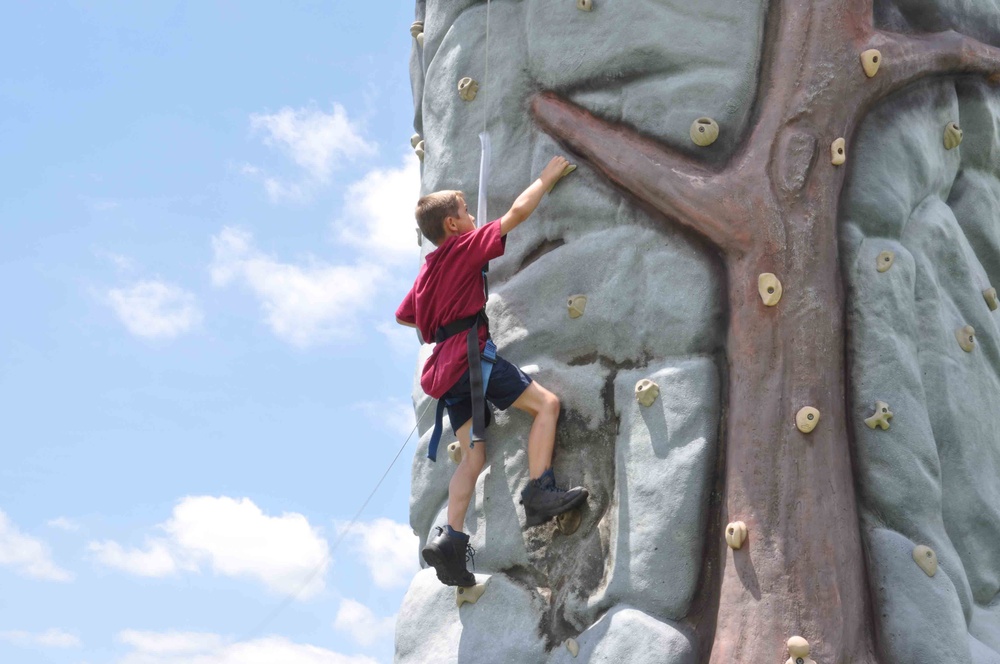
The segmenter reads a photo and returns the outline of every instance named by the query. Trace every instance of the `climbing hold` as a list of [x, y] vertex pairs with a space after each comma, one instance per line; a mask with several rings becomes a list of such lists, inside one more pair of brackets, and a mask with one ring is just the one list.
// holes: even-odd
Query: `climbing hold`
[[652, 405], [659, 394], [659, 388], [657, 384], [651, 380], [647, 379], [643, 379], [638, 381], [635, 387], [635, 395], [638, 402], [642, 405], [648, 407]]
[[579, 652], [579, 646], [575, 639], [569, 637], [565, 642], [565, 646], [572, 656], [572, 657], [576, 658]]
[[947, 150], [950, 150], [958, 146], [962, 141], [963, 133], [958, 124], [954, 122], [950, 122], [945, 126], [943, 141], [944, 139], [944, 145]]
[[889, 250], [880, 252], [877, 258], [876, 267], [878, 272], [883, 273], [887, 271], [892, 265], [894, 261], [894, 252]]
[[729, 523], [725, 532], [726, 541], [730, 548], [737, 550], [741, 548], [747, 536], [747, 527], [743, 521]]
[[419, 228], [416, 228], [417, 242], [418, 247], [422, 247], [422, 240], [423, 238], [422, 233]]
[[459, 81], [458, 86], [459, 96], [465, 101], [470, 102], [475, 99], [479, 88], [478, 82], [469, 77], [464, 77]]
[[842, 165], [846, 160], [846, 144], [845, 139], [841, 137], [836, 139], [831, 146], [831, 163], [836, 166]]
[[588, 12], [593, 10], [593, 0], [577, 0], [577, 9]]
[[917, 545], [913, 550], [913, 559], [922, 570], [930, 577], [935, 576], [938, 566], [938, 564], [935, 552], [929, 547], [925, 545]]
[[412, 135], [410, 140], [411, 146], [411, 147], [415, 148], [422, 139], [421, 135], [417, 133], [413, 135]]
[[815, 661], [809, 658], [810, 650], [810, 646], [807, 640], [800, 636], [793, 636], [787, 642], [788, 651], [791, 657], [786, 662], [786, 664], [816, 664]]
[[574, 295], [569, 297], [568, 302], [568, 311], [570, 319], [575, 319], [580, 317], [584, 314], [587, 302], [587, 297], [584, 295]]
[[975, 331], [974, 327], [970, 325], [967, 325], [956, 330], [955, 334], [960, 347], [966, 352], [972, 352], [975, 344]]
[[411, 24], [410, 28], [410, 32], [411, 36], [415, 39], [424, 32], [424, 25], [423, 21], [416, 21]]
[[780, 300], [783, 292], [781, 283], [773, 273], [761, 273], [758, 278], [758, 288], [760, 296], [765, 306], [775, 306]]
[[893, 413], [890, 411], [887, 403], [880, 401], [876, 401], [875, 406], [875, 411], [873, 415], [865, 419], [865, 423], [869, 428], [874, 429], [877, 427], [887, 431], [890, 427], [888, 420], [893, 417]]
[[572, 509], [558, 515], [556, 520], [559, 531], [564, 535], [568, 536], [574, 534], [578, 529], [582, 520], [580, 509]]
[[547, 190], [547, 193], [552, 191], [556, 184], [557, 184], [564, 178], [568, 175], [576, 170], [577, 166], [573, 164], [568, 164], [564, 168], [559, 177], [559, 178], [550, 185]]
[[983, 291], [984, 298], [990, 310], [994, 311], [998, 309], [998, 297], [996, 288], [991, 287]]
[[478, 583], [472, 586], [466, 587], [456, 587], [456, 604], [459, 608], [465, 603], [475, 604], [483, 594], [486, 587], [485, 583], [482, 584]]
[[810, 406], [806, 406], [799, 410], [796, 416], [796, 425], [799, 430], [804, 433], [810, 433], [816, 426], [820, 419], [820, 413], [818, 409]]
[[414, 147], [414, 151], [418, 158], [422, 161], [424, 160], [425, 149], [424, 148], [424, 141], [420, 140]]
[[456, 441], [448, 445], [448, 454], [450, 459], [456, 464], [460, 464], [462, 460], [463, 452], [460, 442]]
[[871, 78], [875, 76], [881, 63], [881, 54], [879, 50], [875, 49], [870, 49], [865, 51], [861, 55], [861, 60], [864, 71], [867, 77]]
[[690, 136], [692, 140], [696, 145], [704, 147], [710, 145], [716, 141], [719, 135], [719, 127], [716, 121], [707, 117], [700, 117], [693, 122], [690, 128]]

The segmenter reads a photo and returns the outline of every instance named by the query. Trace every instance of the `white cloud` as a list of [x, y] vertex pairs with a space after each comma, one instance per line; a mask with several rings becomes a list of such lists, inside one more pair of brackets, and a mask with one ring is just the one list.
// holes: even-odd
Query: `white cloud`
[[409, 154], [400, 168], [371, 169], [362, 179], [351, 184], [346, 190], [341, 218], [336, 223], [340, 230], [340, 236], [348, 244], [358, 248], [370, 255], [397, 264], [416, 265], [420, 252], [417, 240], [414, 210], [419, 197], [420, 183], [419, 161], [415, 155]]
[[45, 631], [35, 633], [17, 630], [5, 631], [0, 631], [0, 641], [5, 641], [21, 647], [70, 648], [79, 648], [81, 644], [80, 639], [75, 635], [60, 629], [53, 628]]
[[20, 575], [43, 580], [64, 582], [72, 579], [72, 575], [59, 567], [52, 561], [49, 547], [40, 540], [24, 534], [12, 523], [4, 512], [0, 509], [0, 565], [13, 567]]
[[119, 633], [119, 640], [134, 649], [119, 660], [118, 664], [313, 664], [377, 664], [376, 660], [366, 656], [348, 656], [315, 646], [295, 643], [283, 637], [271, 636], [243, 642], [231, 642], [216, 634], [175, 632], [160, 633], [129, 630]]
[[[368, 567], [373, 581], [378, 588], [391, 588], [407, 585], [411, 579], [419, 570], [417, 555], [419, 539], [412, 531], [410, 527], [387, 518], [378, 518], [373, 521], [356, 523], [352, 526], [347, 536], [353, 543], [355, 551], [359, 553], [360, 561]], [[337, 522], [338, 532], [343, 532], [349, 524]]]
[[298, 347], [306, 347], [335, 338], [351, 337], [356, 331], [358, 314], [369, 307], [384, 277], [382, 269], [375, 264], [333, 265], [316, 262], [303, 266], [280, 262], [258, 250], [250, 233], [226, 226], [212, 241], [215, 258], [210, 268], [213, 284], [223, 287], [237, 280], [245, 283], [259, 300], [269, 326], [278, 337]]
[[264, 132], [264, 144], [279, 150], [292, 160], [302, 171], [303, 177], [301, 183], [285, 183], [276, 178], [269, 176], [256, 166], [249, 165], [242, 168], [245, 174], [262, 178], [269, 195], [274, 202], [283, 198], [304, 198], [314, 185], [328, 183], [333, 170], [343, 162], [375, 154], [377, 146], [363, 138], [361, 127], [350, 119], [345, 109], [340, 104], [334, 104], [332, 113], [325, 113], [315, 108], [294, 109], [286, 107], [273, 114], [253, 114], [249, 117], [252, 130]]
[[412, 432], [416, 423], [414, 409], [410, 402], [394, 398], [390, 398], [382, 401], [372, 402], [362, 402], [353, 404], [351, 409], [361, 412], [371, 421], [372, 425], [380, 427], [405, 437]]
[[147, 541], [145, 550], [124, 548], [116, 542], [92, 542], [89, 547], [101, 564], [136, 575], [160, 577], [180, 571], [194, 571], [206, 566], [222, 576], [255, 579], [274, 592], [295, 594], [301, 600], [314, 596], [323, 590], [330, 557], [328, 543], [301, 514], [287, 513], [274, 517], [266, 515], [251, 500], [222, 497], [201, 496], [184, 498], [176, 505], [170, 518], [158, 527], [167, 534], [167, 539]]
[[54, 528], [68, 532], [75, 532], [80, 530], [79, 524], [63, 516], [49, 520], [47, 523], [48, 526]]
[[391, 642], [394, 636], [396, 617], [379, 618], [365, 605], [350, 599], [343, 599], [334, 622], [334, 628], [348, 633], [359, 644], [367, 647], [381, 641]]
[[131, 333], [137, 336], [152, 339], [170, 339], [190, 330], [201, 322], [202, 315], [196, 304], [194, 295], [176, 286], [152, 279], [139, 282], [128, 288], [110, 290], [107, 294], [107, 301], [122, 322]]

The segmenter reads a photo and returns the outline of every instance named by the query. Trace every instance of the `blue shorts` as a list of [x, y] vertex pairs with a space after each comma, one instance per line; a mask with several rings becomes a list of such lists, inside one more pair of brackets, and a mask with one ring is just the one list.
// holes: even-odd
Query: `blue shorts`
[[[499, 410], [506, 410], [516, 401], [532, 382], [531, 378], [525, 374], [516, 366], [497, 355], [486, 391], [486, 400]], [[467, 370], [442, 398], [446, 400], [446, 406], [453, 431], [456, 431], [472, 418], [472, 406], [469, 371]], [[488, 427], [491, 421], [490, 409], [486, 406], [485, 421]], [[453, 405], [447, 403], [447, 400], [458, 399]]]

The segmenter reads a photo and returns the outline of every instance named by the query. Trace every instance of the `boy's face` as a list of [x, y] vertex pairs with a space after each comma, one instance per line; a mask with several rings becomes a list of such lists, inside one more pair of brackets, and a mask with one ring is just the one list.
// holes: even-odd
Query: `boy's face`
[[464, 196], [458, 196], [458, 209], [459, 213], [458, 217], [448, 217], [455, 222], [455, 232], [461, 234], [475, 230], [475, 218], [469, 212]]

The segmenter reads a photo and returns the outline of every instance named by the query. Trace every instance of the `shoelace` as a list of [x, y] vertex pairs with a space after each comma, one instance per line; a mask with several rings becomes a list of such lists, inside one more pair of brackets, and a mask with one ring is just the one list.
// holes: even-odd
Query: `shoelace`
[[467, 544], [466, 559], [467, 561], [471, 561], [473, 570], [475, 573], [475, 563], [474, 559], [475, 555], [475, 550], [472, 546]]

